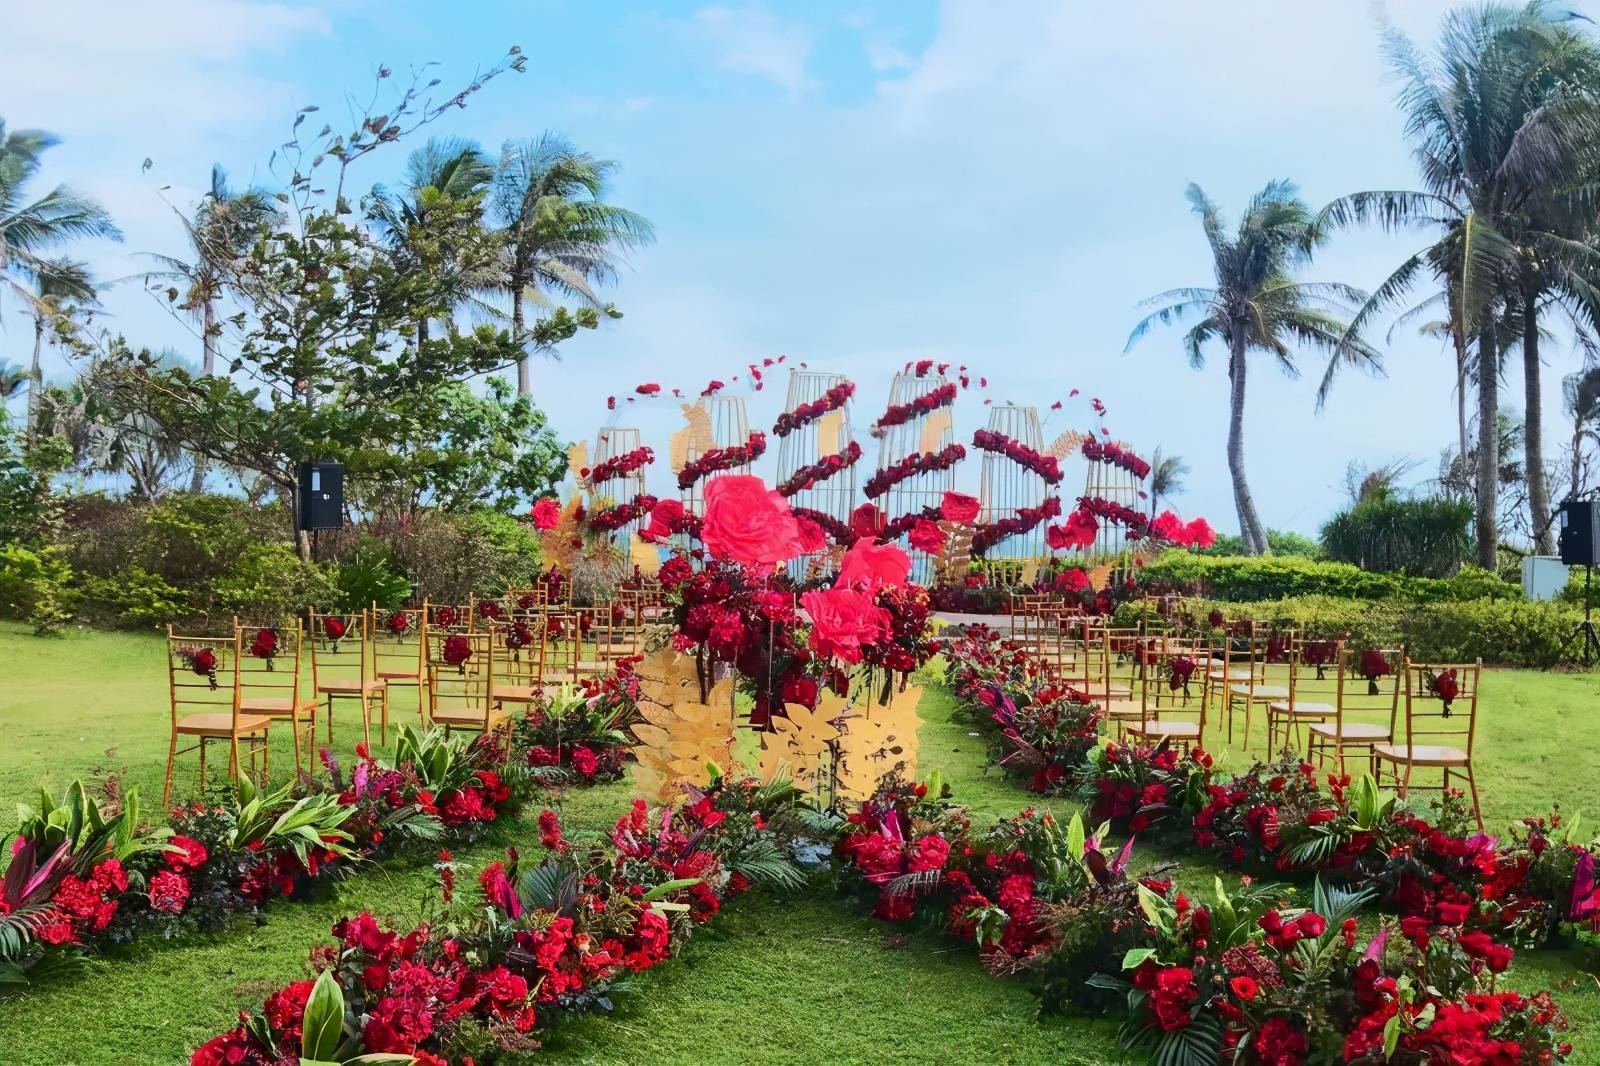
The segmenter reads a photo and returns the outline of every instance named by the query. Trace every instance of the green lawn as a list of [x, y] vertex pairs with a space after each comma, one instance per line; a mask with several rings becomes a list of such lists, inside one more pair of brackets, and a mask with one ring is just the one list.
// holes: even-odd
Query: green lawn
[[[1021, 984], [990, 978], [969, 950], [933, 937], [907, 936], [867, 918], [849, 900], [744, 898], [690, 943], [682, 959], [634, 979], [617, 1015], [576, 1019], [553, 1033], [539, 1061], [585, 1063], [906, 1062], [1118, 1063], [1110, 1022], [1036, 1018], [1033, 999]], [[367, 870], [324, 902], [273, 906], [261, 927], [242, 920], [221, 935], [173, 944], [141, 944], [96, 962], [91, 970], [0, 1001], [0, 1062], [20, 1066], [105, 1063], [170, 1066], [274, 987], [303, 973], [305, 955], [340, 914], [363, 908], [404, 917], [413, 912], [428, 875], [399, 869]], [[28, 800], [41, 777], [58, 787], [75, 776], [113, 767], [158, 801], [166, 748], [166, 700], [161, 641], [141, 635], [72, 632], [59, 639], [33, 639], [22, 627], [0, 624], [0, 660], [8, 664], [0, 688], [0, 829], [15, 825], [14, 803]], [[1482, 759], [1486, 814], [1492, 826], [1559, 802], [1600, 813], [1600, 782], [1590, 769], [1600, 735], [1600, 676], [1502, 671], [1485, 680]], [[922, 769], [941, 768], [959, 797], [983, 815], [1003, 815], [1039, 801], [986, 767], [985, 748], [942, 690], [930, 688], [923, 699]], [[1559, 953], [1524, 953], [1511, 974], [1524, 989], [1552, 988], [1573, 1017], [1578, 1062], [1600, 1062], [1600, 988]], [[567, 795], [561, 804], [568, 825], [607, 827], [630, 797], [626, 782]], [[1186, 859], [1182, 881], [1208, 892], [1211, 866]], [[360, 736], [349, 713], [341, 717], [337, 747], [346, 755]], [[457, 856], [481, 865], [504, 843], [495, 841]], [[275, 767], [289, 766], [286, 735], [272, 753]], [[193, 762], [180, 766], [180, 789], [193, 781]], [[1161, 853], [1144, 848], [1140, 863], [1161, 861]], [[1053, 799], [1047, 805], [1066, 813], [1073, 804]]]

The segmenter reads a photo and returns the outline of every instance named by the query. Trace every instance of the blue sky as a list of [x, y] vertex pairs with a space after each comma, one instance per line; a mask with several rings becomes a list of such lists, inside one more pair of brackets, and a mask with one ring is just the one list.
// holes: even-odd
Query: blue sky
[[[1115, 6], [1079, 0], [950, 0], [944, 3], [474, 3], [53, 0], [8, 12], [8, 63], [0, 71], [0, 113], [11, 126], [51, 128], [66, 142], [48, 156], [45, 181], [66, 181], [103, 199], [127, 232], [127, 243], [77, 248], [107, 278], [145, 268], [135, 251], [183, 252], [182, 234], [162, 197], [188, 207], [220, 161], [236, 182], [272, 182], [265, 161], [298, 107], [367, 91], [378, 63], [400, 71], [433, 60], [448, 87], [518, 43], [530, 56], [528, 73], [499, 80], [435, 129], [497, 145], [551, 128], [622, 166], [612, 198], [654, 220], [659, 244], [635, 254], [612, 296], [627, 317], [563, 346], [563, 361], [535, 366], [535, 393], [564, 437], [590, 436], [608, 417], [604, 398], [646, 380], [692, 388], [779, 353], [856, 379], [858, 432], [882, 409], [891, 372], [916, 357], [966, 364], [990, 380], [989, 398], [1047, 405], [1075, 388], [1106, 401], [1110, 429], [1146, 455], [1159, 444], [1194, 467], [1179, 508], [1235, 530], [1224, 452], [1227, 386], [1221, 352], [1203, 374], [1186, 367], [1175, 331], [1158, 331], [1122, 355], [1141, 298], [1173, 286], [1210, 284], [1206, 245], [1182, 191], [1197, 180], [1231, 215], [1270, 178], [1294, 179], [1314, 206], [1358, 188], [1412, 188], [1416, 181], [1377, 48], [1378, 17], [1431, 41], [1443, 0], [1397, 0], [1383, 7], [1274, 0], [1149, 1]], [[1258, 361], [1249, 382], [1245, 453], [1257, 503], [1267, 524], [1311, 532], [1340, 505], [1345, 464], [1418, 458], [1423, 479], [1455, 434], [1448, 356], [1436, 342], [1404, 334], [1387, 346], [1388, 378], [1346, 377], [1321, 415], [1312, 409], [1320, 358], [1308, 353], [1299, 382]], [[1371, 288], [1411, 249], [1408, 241], [1367, 233], [1339, 237], [1307, 274]], [[142, 345], [199, 349], [192, 333], [131, 284], [108, 295], [109, 323]], [[676, 408], [665, 403], [623, 412], [659, 448], [678, 423]], [[1559, 343], [1551, 353], [1547, 448], [1562, 434], [1557, 382], [1578, 360]], [[32, 333], [7, 305], [0, 358], [25, 362]], [[404, 161], [400, 151], [372, 156], [354, 172], [358, 186], [393, 178]], [[781, 388], [749, 396], [752, 425], [769, 427], [781, 404]], [[968, 438], [987, 413], [974, 393], [957, 406], [957, 433]], [[1048, 423], [1045, 434], [1094, 423], [1081, 399]]]

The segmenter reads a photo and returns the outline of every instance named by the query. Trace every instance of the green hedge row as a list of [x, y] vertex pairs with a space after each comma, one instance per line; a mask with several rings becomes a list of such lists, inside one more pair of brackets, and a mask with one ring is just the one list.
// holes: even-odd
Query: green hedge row
[[1468, 662], [1481, 657], [1487, 665], [1547, 668], [1569, 661], [1568, 640], [1582, 620], [1582, 610], [1568, 603], [1497, 599], [1462, 600], [1442, 603], [1382, 602], [1327, 596], [1304, 596], [1288, 599], [1251, 602], [1189, 601], [1186, 608], [1202, 626], [1212, 610], [1220, 611], [1227, 620], [1250, 619], [1317, 637], [1335, 637], [1348, 632], [1350, 642], [1358, 647], [1404, 645], [1413, 660], [1429, 662]]
[[1469, 566], [1450, 578], [1426, 578], [1365, 570], [1347, 563], [1317, 560], [1299, 556], [1206, 556], [1179, 550], [1167, 552], [1143, 566], [1138, 579], [1146, 586], [1174, 587], [1221, 601], [1239, 602], [1271, 600], [1294, 596], [1321, 595], [1372, 601], [1393, 600], [1440, 602], [1485, 599], [1521, 599], [1521, 589], [1484, 570]]

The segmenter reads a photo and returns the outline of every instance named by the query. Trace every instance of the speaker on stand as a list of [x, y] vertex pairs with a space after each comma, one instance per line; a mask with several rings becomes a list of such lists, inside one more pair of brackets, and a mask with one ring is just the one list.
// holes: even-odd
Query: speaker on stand
[[304, 461], [299, 464], [297, 474], [296, 515], [296, 529], [311, 533], [313, 559], [316, 552], [317, 531], [324, 529], [340, 529], [344, 527], [343, 496], [343, 468], [341, 463], [326, 461]]
[[1581, 644], [1577, 657], [1589, 668], [1600, 655], [1600, 637], [1591, 621], [1590, 593], [1594, 565], [1600, 561], [1600, 517], [1594, 500], [1569, 499], [1561, 503], [1559, 509], [1559, 536], [1558, 543], [1561, 562], [1569, 566], [1580, 565], [1585, 566], [1584, 620], [1568, 639], [1568, 647]]

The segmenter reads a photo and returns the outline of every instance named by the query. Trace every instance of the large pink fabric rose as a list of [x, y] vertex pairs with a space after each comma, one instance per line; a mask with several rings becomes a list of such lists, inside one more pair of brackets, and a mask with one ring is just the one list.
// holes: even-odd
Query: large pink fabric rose
[[534, 503], [530, 512], [534, 526], [541, 531], [548, 531], [553, 529], [559, 524], [561, 513], [561, 508], [558, 501], [552, 497], [544, 497]]
[[801, 597], [801, 602], [811, 622], [810, 646], [817, 655], [853, 664], [862, 662], [864, 646], [888, 639], [892, 633], [890, 617], [886, 609], [878, 605], [871, 594], [854, 589], [836, 587], [830, 589], [809, 591]]
[[893, 544], [877, 544], [867, 540], [858, 540], [852, 545], [843, 558], [836, 583], [836, 587], [853, 587], [872, 592], [884, 587], [899, 588], [905, 585], [911, 565], [910, 559], [904, 550]]
[[706, 503], [700, 538], [714, 557], [737, 562], [750, 568], [768, 570], [800, 553], [800, 533], [794, 516], [786, 500], [755, 475], [729, 475], [715, 478], [707, 483], [705, 491]]
[[675, 525], [683, 519], [685, 512], [681, 502], [673, 498], [661, 498], [652, 509], [648, 526], [640, 532], [641, 539], [651, 543], [665, 542], [673, 533]]

